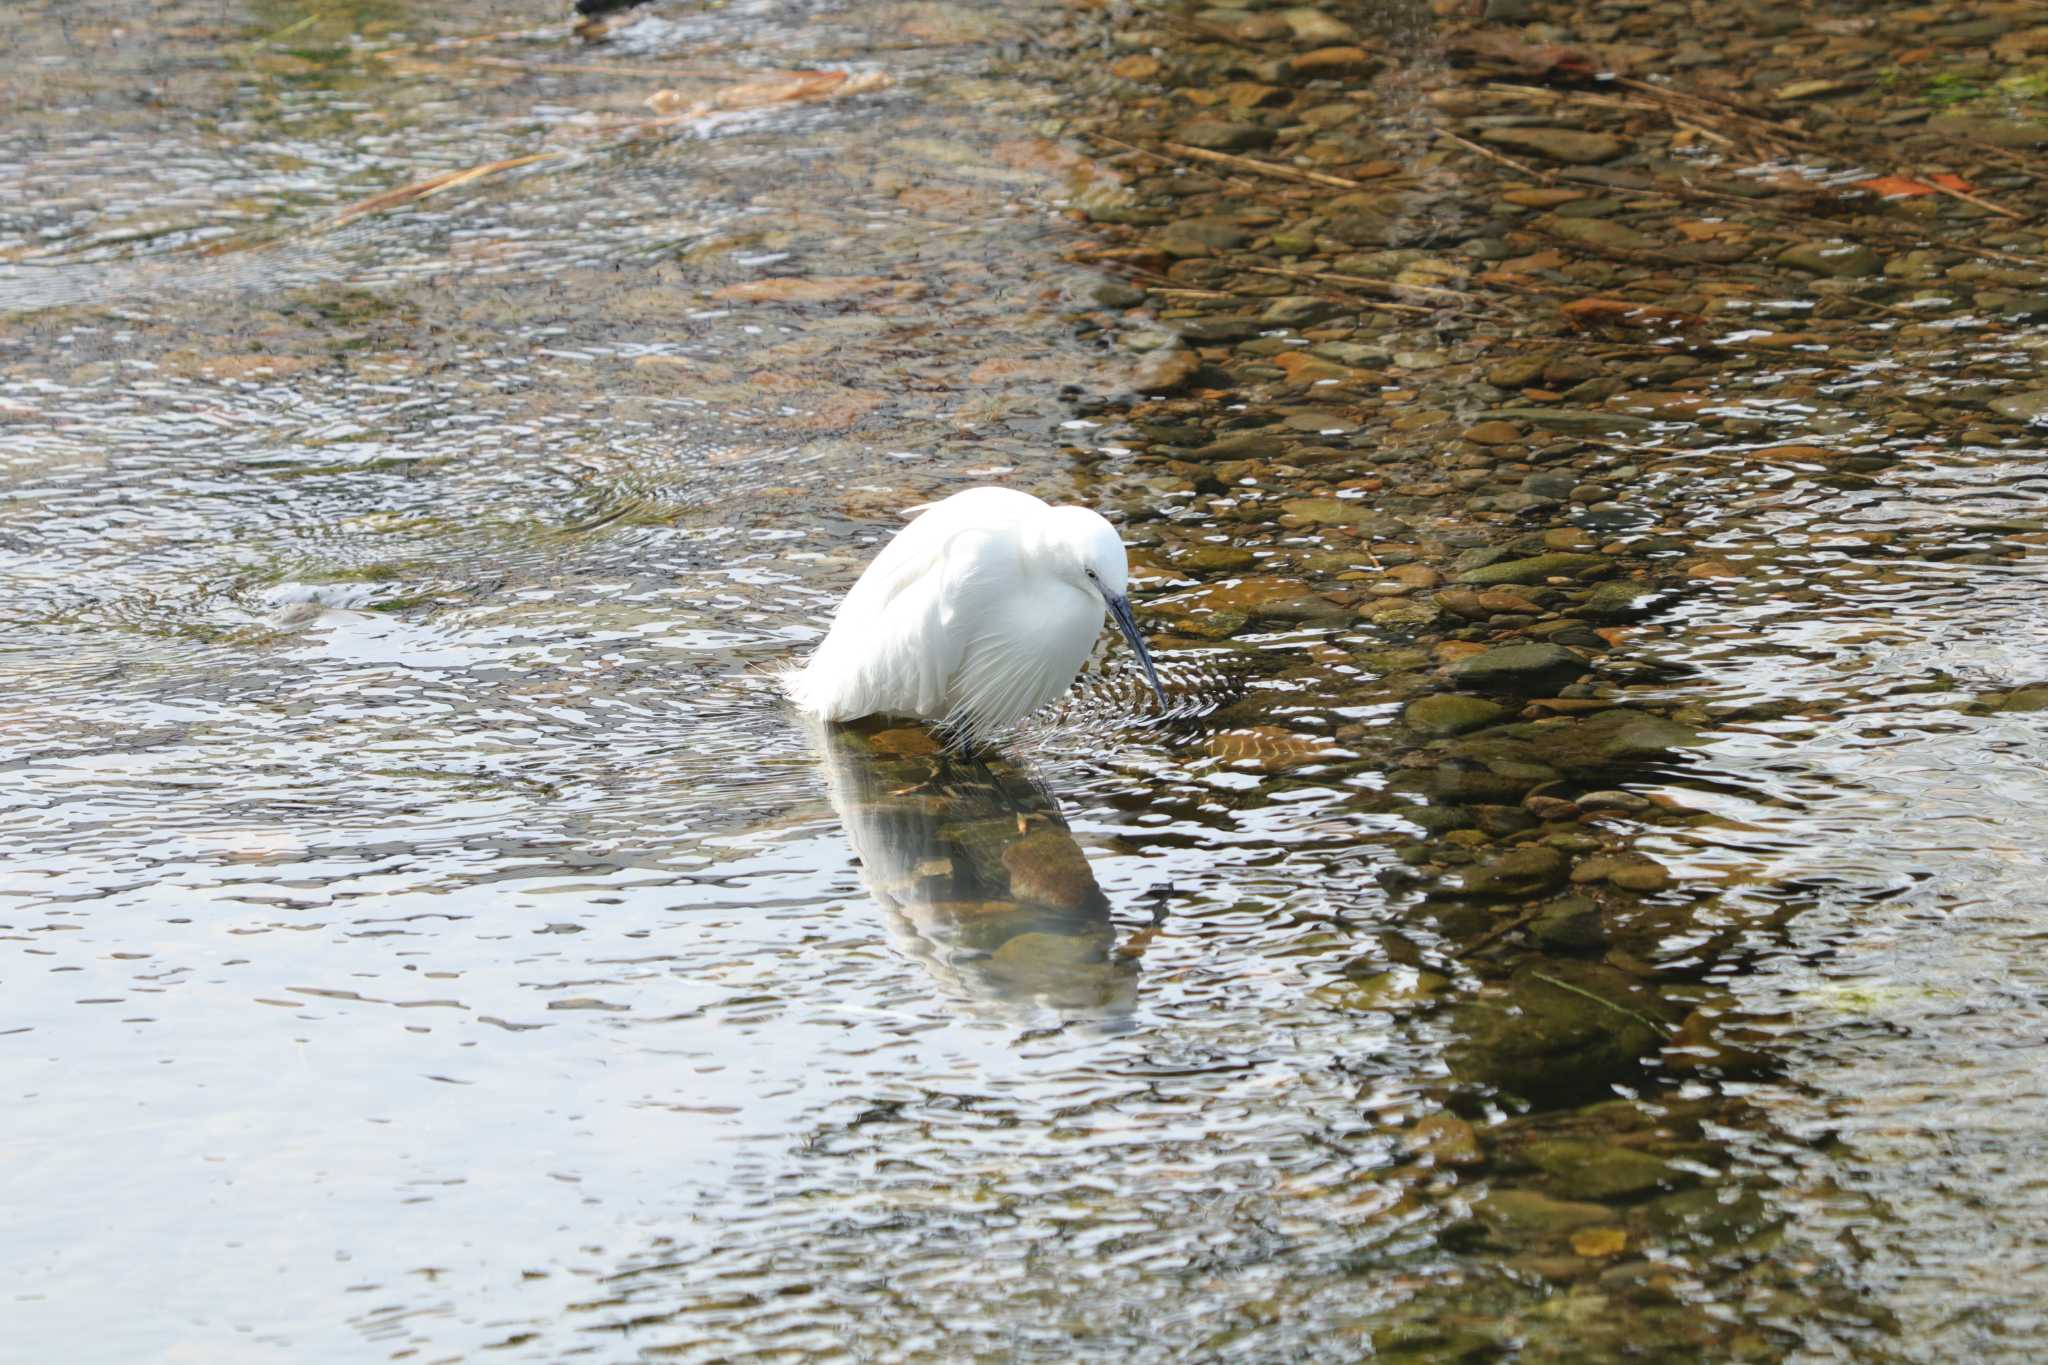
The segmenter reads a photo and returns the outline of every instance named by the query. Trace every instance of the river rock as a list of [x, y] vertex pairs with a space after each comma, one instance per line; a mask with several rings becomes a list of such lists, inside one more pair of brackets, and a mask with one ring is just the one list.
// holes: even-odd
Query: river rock
[[1273, 16], [1283, 22], [1298, 44], [1314, 48], [1352, 43], [1357, 38], [1357, 31], [1349, 24], [1317, 9], [1306, 7], [1295, 7], [1275, 11]]
[[1576, 577], [1590, 570], [1611, 567], [1611, 561], [1602, 555], [1556, 552], [1497, 563], [1469, 570], [1459, 575], [1459, 582], [1482, 585], [1536, 585], [1551, 577]]
[[1436, 736], [1455, 736], [1495, 723], [1511, 714], [1508, 708], [1486, 699], [1455, 694], [1437, 694], [1413, 701], [1404, 709], [1403, 720], [1410, 728], [1424, 734]]
[[1615, 159], [1627, 148], [1620, 139], [1605, 134], [1560, 128], [1526, 127], [1486, 129], [1479, 134], [1480, 139], [1493, 145], [1533, 154], [1568, 164], [1596, 164]]
[[1011, 894], [1016, 900], [1071, 913], [1103, 905], [1103, 897], [1083, 852], [1066, 831], [1044, 827], [1009, 845], [1001, 854], [1001, 862], [1008, 874]]
[[1294, 75], [1304, 79], [1323, 79], [1371, 75], [1379, 66], [1365, 49], [1351, 45], [1335, 45], [1300, 53], [1289, 60], [1288, 65]]
[[1520, 1154], [1548, 1176], [1551, 1190], [1567, 1199], [1602, 1200], [1639, 1195], [1663, 1186], [1680, 1184], [1679, 1173], [1664, 1161], [1650, 1154], [1601, 1142], [1570, 1139], [1556, 1139], [1528, 1143]]
[[1222, 215], [1186, 219], [1170, 224], [1159, 232], [1155, 239], [1160, 248], [1173, 256], [1187, 258], [1208, 256], [1215, 250], [1228, 250], [1241, 245], [1250, 239], [1251, 233], [1233, 219]]
[[1787, 247], [1776, 256], [1777, 263], [1811, 274], [1842, 278], [1862, 277], [1880, 274], [1884, 267], [1884, 260], [1876, 251], [1858, 244], [1806, 242]]
[[1616, 1214], [1597, 1203], [1561, 1200], [1526, 1189], [1500, 1189], [1488, 1193], [1474, 1207], [1474, 1213], [1493, 1231], [1516, 1240], [1532, 1237], [1563, 1237], [1581, 1228], [1613, 1222]]
[[1163, 348], [1148, 355], [1140, 368], [1134, 386], [1139, 393], [1158, 396], [1179, 392], [1192, 382], [1202, 367], [1201, 359], [1194, 352], [1181, 349]]
[[1375, 538], [1397, 539], [1409, 534], [1412, 528], [1406, 523], [1363, 501], [1332, 498], [1291, 499], [1282, 504], [1283, 511], [1302, 520], [1319, 525], [1352, 527], [1366, 532]]
[[1284, 455], [1288, 448], [1287, 439], [1270, 432], [1242, 432], [1218, 438], [1192, 451], [1191, 458], [1212, 461], [1270, 459]]
[[1458, 1036], [1447, 1052], [1451, 1073], [1462, 1082], [1494, 1087], [1545, 1105], [1603, 1097], [1612, 1085], [1637, 1073], [1642, 1058], [1656, 1053], [1677, 1013], [1632, 977], [1603, 963], [1553, 959], [1521, 967], [1513, 976], [1446, 1012]]
[[1585, 599], [1570, 609], [1570, 614], [1585, 620], [1602, 624], [1616, 624], [1643, 619], [1655, 613], [1671, 600], [1670, 595], [1641, 582], [1615, 581], [1598, 584]]
[[2048, 389], [2024, 392], [1993, 399], [1988, 406], [1992, 411], [2013, 420], [2034, 424], [2048, 424]]
[[1608, 219], [1551, 215], [1541, 220], [1541, 226], [1555, 236], [1584, 245], [1599, 248], [1637, 251], [1654, 249], [1663, 245], [1658, 240], [1623, 224]]
[[1513, 849], [1491, 860], [1464, 869], [1458, 877], [1457, 890], [1461, 895], [1490, 899], [1526, 899], [1545, 894], [1564, 885], [1570, 872], [1570, 860], [1555, 849], [1539, 845], [1528, 845]]
[[1181, 124], [1177, 130], [1179, 141], [1188, 145], [1209, 150], [1232, 152], [1260, 149], [1270, 146], [1276, 138], [1273, 131], [1256, 124], [1213, 118], [1196, 118]]
[[1455, 683], [1482, 691], [1524, 695], [1554, 695], [1557, 689], [1577, 679], [1587, 671], [1587, 663], [1571, 650], [1555, 644], [1520, 644], [1498, 647], [1453, 663], [1446, 672]]

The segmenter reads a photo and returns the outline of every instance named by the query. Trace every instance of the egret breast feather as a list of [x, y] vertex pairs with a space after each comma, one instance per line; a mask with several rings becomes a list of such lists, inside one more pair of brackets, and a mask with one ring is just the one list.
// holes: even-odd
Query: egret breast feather
[[892, 714], [939, 723], [970, 743], [981, 741], [1055, 700], [1073, 684], [1108, 616], [1117, 622], [1163, 704], [1156, 673], [1125, 598], [1128, 569], [1123, 545], [1109, 522], [1086, 508], [1049, 506], [1026, 493], [977, 487], [926, 507], [883, 548], [839, 606], [828, 635], [805, 665], [788, 677], [788, 691], [799, 707], [829, 722]]

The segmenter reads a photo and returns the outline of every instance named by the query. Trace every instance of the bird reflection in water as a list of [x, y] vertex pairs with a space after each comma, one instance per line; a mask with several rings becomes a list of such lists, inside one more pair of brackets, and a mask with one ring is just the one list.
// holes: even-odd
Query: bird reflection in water
[[1136, 963], [1116, 947], [1108, 902], [1050, 793], [1032, 773], [1001, 756], [967, 757], [945, 752], [926, 729], [901, 720], [874, 720], [821, 727], [818, 739], [830, 794], [874, 899], [885, 909], [900, 947], [926, 966], [946, 995], [1021, 1016], [1048, 1010], [1066, 1017], [1110, 1018], [1127, 1014], [1135, 997]]

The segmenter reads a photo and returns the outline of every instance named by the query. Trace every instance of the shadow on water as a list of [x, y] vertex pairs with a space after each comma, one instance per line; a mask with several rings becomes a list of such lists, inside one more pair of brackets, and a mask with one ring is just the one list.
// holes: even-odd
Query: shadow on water
[[817, 739], [830, 794], [871, 894], [887, 915], [897, 946], [927, 969], [942, 992], [957, 1000], [1029, 1018], [1050, 1010], [1061, 1017], [1112, 1020], [1130, 1015], [1136, 989], [1137, 962], [1117, 951], [1109, 904], [1050, 792], [1031, 769], [1006, 756], [959, 759], [938, 748], [923, 729], [872, 724], [823, 728]]

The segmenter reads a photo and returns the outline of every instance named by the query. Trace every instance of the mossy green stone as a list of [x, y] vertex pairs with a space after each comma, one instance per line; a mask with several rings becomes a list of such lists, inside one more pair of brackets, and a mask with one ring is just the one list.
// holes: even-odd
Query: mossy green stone
[[1431, 736], [1455, 736], [1493, 724], [1511, 714], [1509, 708], [1482, 698], [1452, 694], [1438, 694], [1413, 701], [1404, 709], [1404, 722], [1412, 729]]
[[1529, 1161], [1551, 1177], [1551, 1189], [1570, 1199], [1610, 1199], [1643, 1193], [1675, 1182], [1672, 1167], [1652, 1155], [1596, 1141], [1560, 1139], [1530, 1143], [1522, 1152]]
[[1498, 857], [1466, 869], [1459, 877], [1459, 890], [1463, 895], [1495, 899], [1524, 899], [1558, 889], [1565, 884], [1570, 870], [1570, 859], [1553, 848], [1536, 845], [1515, 848]]
[[1501, 1232], [1526, 1236], [1562, 1236], [1585, 1227], [1614, 1222], [1615, 1214], [1603, 1205], [1556, 1199], [1530, 1190], [1504, 1189], [1491, 1192], [1476, 1204], [1474, 1211], [1482, 1221]]
[[1611, 561], [1602, 555], [1557, 552], [1492, 564], [1460, 573], [1458, 582], [1479, 585], [1534, 585], [1552, 577], [1577, 577], [1591, 569], [1611, 566]]
[[1606, 964], [1554, 958], [1525, 966], [1499, 987], [1447, 1012], [1457, 1037], [1446, 1053], [1452, 1076], [1465, 1083], [1491, 1086], [1539, 1102], [1600, 1098], [1614, 1083], [1635, 1074], [1641, 1059], [1659, 1050], [1679, 1014], [1633, 977]]
[[1531, 643], [1499, 647], [1455, 662], [1447, 671], [1453, 682], [1482, 691], [1523, 695], [1554, 695], [1556, 690], [1586, 673], [1587, 663], [1571, 650], [1559, 645]]

